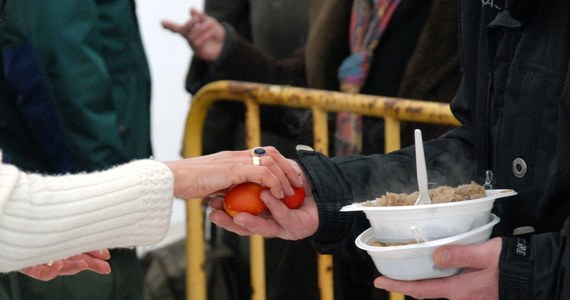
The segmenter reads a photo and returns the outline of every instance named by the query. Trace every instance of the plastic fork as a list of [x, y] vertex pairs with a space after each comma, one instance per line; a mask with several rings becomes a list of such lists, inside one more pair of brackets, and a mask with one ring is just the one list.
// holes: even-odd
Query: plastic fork
[[431, 204], [432, 202], [428, 190], [428, 181], [426, 165], [421, 130], [417, 129], [416, 128], [415, 132], [415, 140], [416, 160], [417, 176], [419, 191], [419, 196], [415, 203], [415, 205]]
[[415, 239], [417, 243], [422, 243], [427, 242], [427, 240], [418, 228], [414, 226], [411, 226], [410, 229], [414, 235]]

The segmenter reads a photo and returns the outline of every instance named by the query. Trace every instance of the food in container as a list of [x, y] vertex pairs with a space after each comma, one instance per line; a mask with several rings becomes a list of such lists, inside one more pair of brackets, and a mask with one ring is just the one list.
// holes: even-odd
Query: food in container
[[[440, 203], [456, 202], [460, 201], [471, 200], [485, 197], [486, 195], [484, 188], [480, 185], [473, 182], [471, 183], [458, 186], [454, 188], [450, 186], [442, 186], [428, 190], [431, 199], [433, 204]], [[414, 205], [419, 195], [418, 191], [409, 194], [401, 193], [402, 194], [388, 193], [374, 200], [371, 200], [361, 203], [365, 206], [397, 206]]]
[[360, 211], [364, 212], [371, 225], [372, 229], [377, 240], [384, 243], [404, 243], [414, 240], [414, 236], [409, 227], [416, 226], [429, 241], [461, 234], [488, 223], [491, 219], [491, 211], [494, 201], [499, 198], [512, 196], [517, 194], [514, 190], [510, 189], [485, 190], [485, 197], [471, 200], [443, 203], [435, 203], [423, 205], [389, 206], [372, 206], [363, 202], [351, 204], [343, 207], [340, 212], [351, 212]]
[[456, 268], [450, 269], [442, 269], [435, 267], [432, 258], [434, 251], [441, 246], [455, 244], [462, 245], [483, 243], [489, 239], [493, 228], [500, 220], [496, 215], [491, 214], [490, 221], [485, 224], [467, 232], [441, 239], [431, 240], [421, 243], [410, 242], [404, 245], [386, 246], [378, 246], [377, 241], [372, 228], [368, 229], [358, 236], [355, 242], [359, 248], [368, 252], [379, 272], [383, 275], [390, 278], [400, 280], [417, 280], [450, 276], [458, 273], [461, 270]]

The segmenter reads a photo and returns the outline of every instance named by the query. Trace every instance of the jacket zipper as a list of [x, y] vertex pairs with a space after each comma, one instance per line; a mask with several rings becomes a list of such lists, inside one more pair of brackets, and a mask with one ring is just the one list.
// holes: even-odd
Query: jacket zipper
[[488, 33], [487, 40], [489, 56], [488, 71], [487, 77], [488, 81], [487, 88], [487, 92], [485, 104], [484, 127], [484, 135], [483, 139], [484, 141], [483, 160], [485, 172], [485, 179], [484, 188], [488, 190], [493, 188], [494, 174], [493, 175], [492, 148], [491, 115], [493, 100], [493, 96], [494, 76], [493, 74], [496, 49], [493, 37], [500, 33], [495, 31], [497, 28], [489, 28]]
[[[484, 188], [487, 190], [492, 189], [492, 183], [493, 177], [491, 155], [491, 119], [490, 115], [491, 111], [491, 106], [493, 95], [493, 80], [492, 67], [493, 63], [490, 62], [488, 77], [487, 94], [485, 107], [484, 128], [484, 150], [483, 155], [485, 171], [485, 179]], [[492, 56], [490, 59], [493, 60]]]

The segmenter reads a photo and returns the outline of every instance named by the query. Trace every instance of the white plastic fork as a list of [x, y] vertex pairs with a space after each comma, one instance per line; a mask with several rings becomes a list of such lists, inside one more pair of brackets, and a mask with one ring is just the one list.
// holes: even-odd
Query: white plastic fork
[[411, 226], [410, 229], [412, 232], [414, 236], [417, 243], [422, 243], [427, 242], [427, 240], [418, 228], [414, 226]]
[[415, 141], [416, 159], [417, 177], [419, 190], [419, 194], [418, 198], [415, 203], [415, 205], [430, 204], [432, 203], [428, 190], [428, 181], [426, 165], [424, 152], [423, 145], [423, 141], [420, 129], [416, 129], [414, 133], [415, 133]]

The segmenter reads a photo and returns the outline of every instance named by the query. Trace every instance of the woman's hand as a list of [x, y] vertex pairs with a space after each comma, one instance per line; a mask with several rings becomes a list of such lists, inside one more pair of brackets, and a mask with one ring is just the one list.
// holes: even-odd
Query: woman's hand
[[302, 172], [299, 166], [283, 156], [273, 147], [264, 147], [265, 155], [260, 158], [260, 165], [253, 165], [251, 150], [218, 152], [214, 154], [164, 163], [172, 170], [174, 177], [174, 196], [182, 198], [194, 198], [223, 193], [233, 185], [244, 182], [258, 182], [269, 188], [271, 195], [277, 198], [282, 198], [286, 195], [294, 195], [293, 186], [298, 187], [303, 185], [301, 177]]
[[77, 255], [47, 264], [42, 264], [30, 267], [20, 270], [20, 272], [38, 280], [44, 281], [48, 281], [60, 276], [77, 274], [82, 271], [89, 270], [101, 274], [109, 274], [111, 270], [107, 261], [110, 257], [110, 252], [106, 249], [102, 250], [97, 250]]

